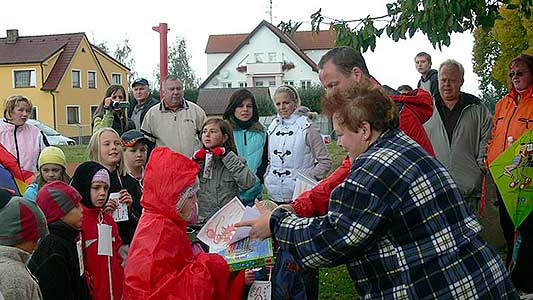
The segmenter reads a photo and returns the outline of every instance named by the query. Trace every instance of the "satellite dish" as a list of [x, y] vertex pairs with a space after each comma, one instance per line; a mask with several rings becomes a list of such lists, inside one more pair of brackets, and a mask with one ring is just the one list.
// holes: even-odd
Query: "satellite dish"
[[213, 81], [211, 81], [214, 86], [217, 86], [219, 83], [218, 77], [217, 79], [216, 77], [211, 80]]
[[228, 70], [223, 70], [220, 74], [220, 75], [223, 79], [227, 79], [229, 76], [230, 75]]

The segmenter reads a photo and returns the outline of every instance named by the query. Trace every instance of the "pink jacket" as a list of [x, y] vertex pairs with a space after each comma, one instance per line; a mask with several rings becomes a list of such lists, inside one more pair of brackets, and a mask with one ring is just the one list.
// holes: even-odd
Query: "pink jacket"
[[41, 132], [38, 128], [30, 124], [26, 123], [20, 126], [15, 126], [14, 124], [4, 121], [0, 121], [0, 143], [11, 153], [15, 156], [22, 170], [36, 173], [37, 169], [37, 163], [40, 153], [45, 146]]

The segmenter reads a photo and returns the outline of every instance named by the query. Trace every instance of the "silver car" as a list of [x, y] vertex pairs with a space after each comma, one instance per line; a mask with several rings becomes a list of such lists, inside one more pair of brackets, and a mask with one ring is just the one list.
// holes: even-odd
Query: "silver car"
[[45, 135], [50, 145], [54, 146], [63, 145], [74, 145], [77, 143], [72, 139], [64, 136], [52, 128], [37, 120], [31, 119], [30, 119], [26, 122], [33, 125], [40, 129]]

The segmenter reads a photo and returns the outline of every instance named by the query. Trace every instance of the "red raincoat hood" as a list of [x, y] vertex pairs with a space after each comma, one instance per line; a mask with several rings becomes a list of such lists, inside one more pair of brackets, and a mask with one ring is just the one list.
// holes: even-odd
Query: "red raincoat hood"
[[146, 212], [161, 214], [175, 221], [184, 221], [176, 214], [176, 204], [181, 192], [187, 187], [193, 185], [197, 177], [199, 170], [198, 164], [181, 154], [173, 151], [166, 147], [158, 147], [152, 151], [150, 158], [145, 170], [144, 178], [143, 195], [141, 203]]

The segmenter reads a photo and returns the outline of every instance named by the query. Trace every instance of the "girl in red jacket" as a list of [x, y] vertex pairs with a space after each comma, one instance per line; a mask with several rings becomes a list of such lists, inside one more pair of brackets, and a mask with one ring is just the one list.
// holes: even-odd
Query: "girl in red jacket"
[[103, 300], [120, 300], [122, 296], [123, 277], [122, 258], [118, 252], [122, 243], [116, 223], [107, 211], [113, 209], [105, 206], [109, 197], [110, 176], [108, 170], [98, 163], [90, 161], [82, 164], [76, 169], [72, 179], [71, 184], [82, 196], [81, 204], [83, 205], [82, 240], [85, 273], [92, 299]]

